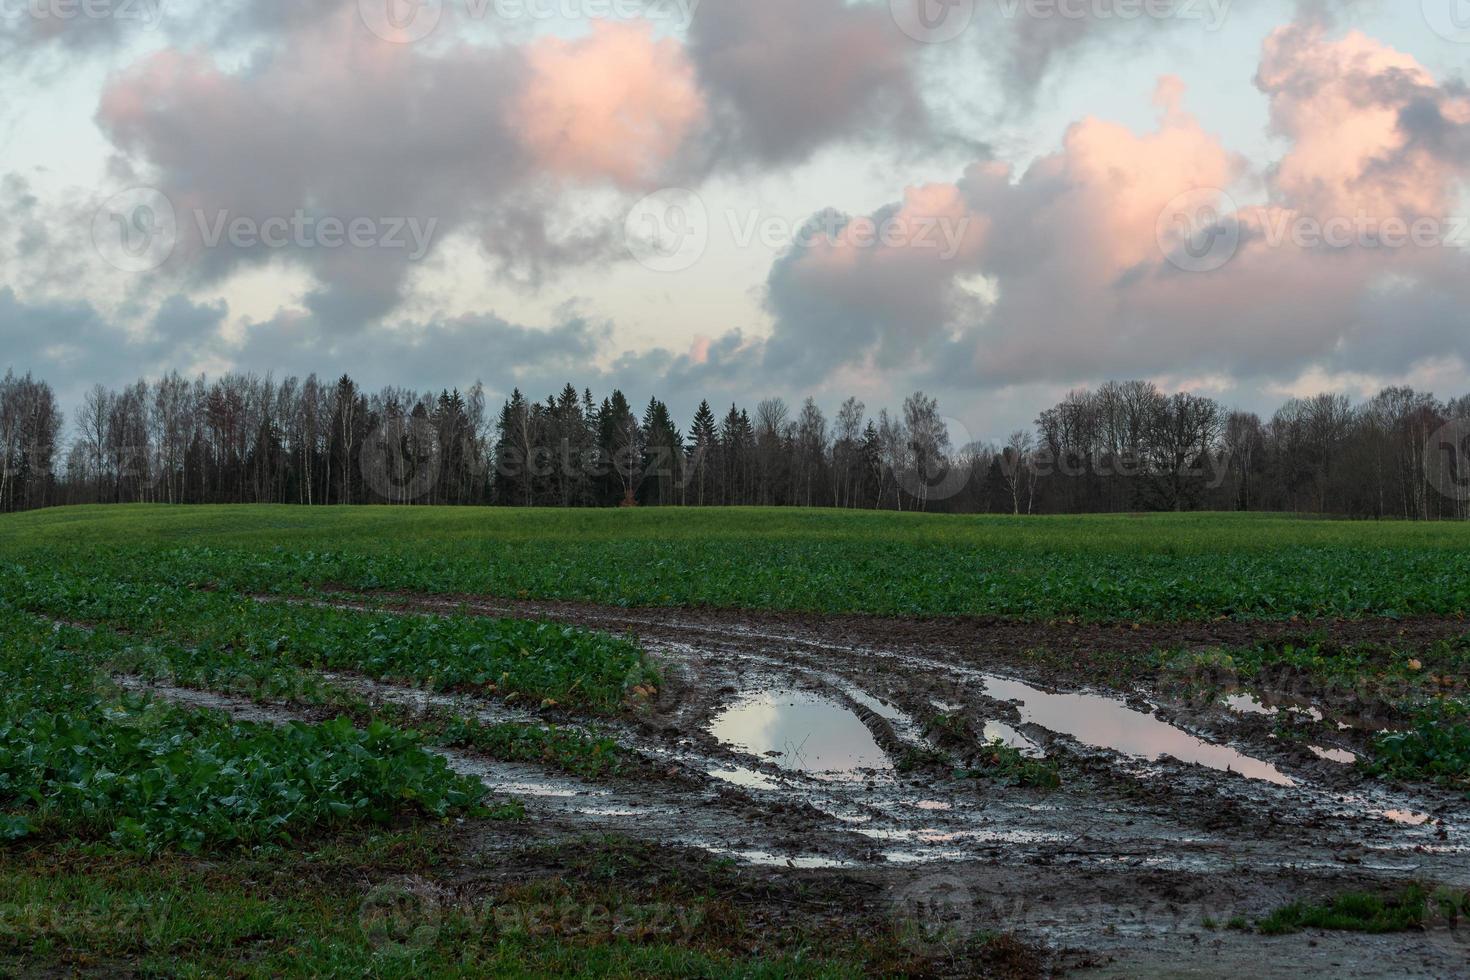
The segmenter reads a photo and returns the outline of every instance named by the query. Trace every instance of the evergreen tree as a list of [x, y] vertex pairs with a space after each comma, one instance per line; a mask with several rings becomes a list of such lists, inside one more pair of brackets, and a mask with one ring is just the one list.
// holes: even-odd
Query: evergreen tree
[[653, 397], [646, 409], [642, 422], [643, 444], [640, 502], [657, 506], [667, 506], [678, 502], [678, 492], [683, 484], [683, 436], [673, 424], [667, 405]]
[[534, 501], [534, 486], [531, 471], [533, 443], [530, 409], [518, 387], [502, 408], [497, 428], [497, 438], [495, 450], [495, 495], [497, 503], [510, 506], [531, 506]]
[[702, 507], [713, 499], [710, 475], [719, 440], [715, 419], [706, 399], [700, 403], [693, 422], [691, 433], [692, 442], [690, 463], [696, 505]]
[[642, 449], [642, 431], [623, 393], [616, 389], [610, 398], [605, 401], [599, 413], [599, 447], [602, 461], [607, 473], [602, 496], [604, 502], [627, 506], [636, 505], [636, 492], [641, 479]]

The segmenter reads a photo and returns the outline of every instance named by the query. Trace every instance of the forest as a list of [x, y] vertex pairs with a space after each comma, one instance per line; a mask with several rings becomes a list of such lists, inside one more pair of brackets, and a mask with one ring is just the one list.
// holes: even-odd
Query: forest
[[571, 385], [539, 402], [516, 390], [496, 411], [481, 386], [435, 393], [392, 387], [369, 393], [347, 375], [334, 382], [243, 374], [190, 378], [173, 373], [113, 390], [96, 384], [68, 419], [47, 382], [10, 372], [0, 382], [0, 511], [86, 503], [216, 503], [484, 505], [570, 507], [661, 506], [789, 506], [1018, 514], [1172, 511], [1264, 511], [1397, 519], [1465, 519], [1470, 513], [1465, 435], [1470, 434], [1470, 395], [1446, 402], [1409, 388], [1391, 387], [1360, 403], [1332, 392], [1286, 402], [1270, 418], [1228, 409], [1212, 398], [1167, 392], [1146, 381], [1113, 382], [1071, 394], [1000, 445], [956, 441], [936, 400], [917, 391], [895, 412], [848, 398], [830, 418], [812, 397], [796, 407], [778, 398], [716, 411], [706, 400], [685, 427], [656, 396], [639, 408], [618, 390], [600, 399]]

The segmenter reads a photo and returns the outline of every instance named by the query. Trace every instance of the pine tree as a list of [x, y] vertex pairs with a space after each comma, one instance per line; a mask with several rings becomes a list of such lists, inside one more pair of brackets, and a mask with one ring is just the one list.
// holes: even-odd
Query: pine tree
[[702, 400], [696, 413], [691, 430], [691, 437], [693, 441], [691, 465], [696, 495], [696, 505], [705, 506], [709, 489], [711, 467], [718, 445], [718, 434], [714, 417], [707, 400]]
[[530, 506], [533, 502], [534, 489], [530, 471], [532, 447], [530, 409], [518, 387], [502, 408], [497, 428], [497, 439], [495, 451], [495, 496], [499, 504], [509, 506]]
[[682, 464], [684, 460], [682, 435], [674, 425], [667, 406], [656, 398], [652, 398], [645, 411], [642, 424], [643, 438], [642, 468], [643, 476], [641, 486], [643, 502], [666, 507], [677, 502], [676, 494], [683, 482]]
[[637, 504], [636, 493], [641, 477], [642, 447], [642, 431], [624, 395], [617, 389], [604, 403], [599, 413], [599, 446], [602, 460], [607, 473], [604, 495], [604, 502], [631, 506]]

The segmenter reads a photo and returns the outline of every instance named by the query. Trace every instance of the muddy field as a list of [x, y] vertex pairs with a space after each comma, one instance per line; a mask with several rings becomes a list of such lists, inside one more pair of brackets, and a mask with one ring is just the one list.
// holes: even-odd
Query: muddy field
[[[1122, 688], [1096, 660], [1099, 653], [1233, 643], [1298, 633], [1416, 645], [1463, 633], [1463, 624], [1451, 620], [1253, 625], [1230, 622], [1140, 628], [632, 610], [582, 605], [395, 596], [341, 596], [342, 606], [551, 620], [636, 636], [664, 670], [665, 684], [625, 721], [590, 722], [479, 699], [434, 694], [339, 675], [328, 679], [395, 711], [452, 708], [492, 721], [541, 719], [614, 737], [641, 757], [642, 776], [595, 781], [451, 753], [452, 766], [526, 802], [540, 840], [611, 834], [729, 858], [754, 875], [830, 890], [838, 917], [888, 916], [920, 923], [931, 944], [979, 932], [1017, 937], [1035, 955], [1000, 972], [1089, 976], [1190, 975], [1450, 977], [1470, 972], [1470, 929], [1373, 935], [1310, 932], [1273, 938], [1232, 927], [1291, 902], [1353, 891], [1387, 891], [1414, 881], [1470, 888], [1470, 836], [1463, 797], [1431, 789], [1395, 787], [1363, 776], [1352, 764], [1370, 735], [1392, 724], [1367, 703], [1315, 702], [1298, 690], [1239, 690], [1222, 700], [1179, 697], [1167, 677], [1143, 675]], [[1025, 787], [954, 770], [997, 739], [1029, 758], [1056, 760], [1060, 787]], [[283, 721], [291, 712], [194, 692], [164, 690], [165, 696]], [[1305, 743], [1278, 737], [1283, 720], [1313, 731]], [[926, 721], [947, 718], [944, 732]]]

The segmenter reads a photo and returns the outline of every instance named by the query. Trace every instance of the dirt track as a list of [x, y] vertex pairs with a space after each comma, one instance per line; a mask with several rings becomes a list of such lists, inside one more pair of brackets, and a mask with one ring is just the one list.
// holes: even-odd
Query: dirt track
[[[1338, 639], [1393, 639], [1411, 646], [1463, 633], [1460, 621], [1263, 624], [1217, 623], [1145, 628], [876, 619], [605, 608], [587, 605], [395, 596], [374, 597], [394, 610], [544, 619], [638, 635], [668, 678], [655, 703], [634, 721], [594, 723], [558, 718], [611, 733], [653, 763], [667, 778], [589, 783], [518, 766], [458, 758], [455, 765], [523, 798], [552, 830], [613, 832], [877, 887], [897, 913], [972, 930], [1012, 932], [1057, 951], [1056, 965], [1087, 975], [1299, 976], [1313, 968], [1333, 976], [1454, 976], [1470, 971], [1470, 930], [1379, 936], [1335, 934], [1270, 938], [1223, 928], [1234, 916], [1254, 918], [1290, 901], [1325, 897], [1347, 890], [1383, 890], [1414, 879], [1470, 887], [1470, 833], [1463, 799], [1429, 788], [1388, 787], [1274, 734], [1276, 718], [1209, 705], [1170, 704], [1145, 682], [1126, 692], [1085, 691], [1085, 668], [1069, 679], [1057, 651], [1075, 651], [1080, 668], [1097, 651], [1206, 646], [1317, 632]], [[811, 700], [856, 718], [889, 762], [835, 775], [804, 763], [802, 745], [765, 755], [736, 747], [710, 732], [728, 712], [754, 699], [760, 712]], [[1014, 788], [985, 779], [956, 779], [948, 766], [922, 762], [934, 746], [921, 723], [939, 711], [964, 719], [976, 733], [993, 724], [1060, 760], [1063, 786], [1055, 791]], [[1314, 741], [1343, 752], [1358, 747], [1367, 734], [1323, 718]], [[423, 693], [341, 678], [374, 699], [412, 704]], [[456, 706], [503, 719], [506, 708], [467, 697]], [[911, 751], [922, 761], [908, 770], [890, 764]], [[1027, 652], [1044, 645], [1052, 655], [1034, 659]]]

